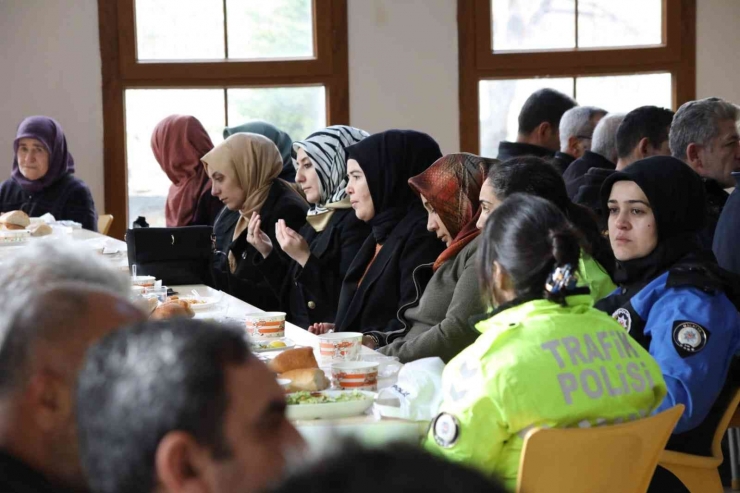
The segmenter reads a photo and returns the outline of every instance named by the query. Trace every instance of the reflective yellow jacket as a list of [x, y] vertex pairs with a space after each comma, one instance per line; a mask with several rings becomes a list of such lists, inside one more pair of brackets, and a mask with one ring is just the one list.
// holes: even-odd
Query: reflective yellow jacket
[[593, 308], [590, 295], [575, 295], [567, 298], [567, 307], [544, 300], [531, 301], [496, 312], [493, 317], [476, 325], [482, 336], [447, 365], [443, 375], [443, 403], [425, 441], [426, 448], [447, 458], [473, 466], [498, 477], [511, 489], [515, 489], [524, 434], [534, 427], [582, 427], [616, 423], [648, 416], [662, 401], [666, 393], [666, 386], [657, 363], [618, 323], [604, 313]]

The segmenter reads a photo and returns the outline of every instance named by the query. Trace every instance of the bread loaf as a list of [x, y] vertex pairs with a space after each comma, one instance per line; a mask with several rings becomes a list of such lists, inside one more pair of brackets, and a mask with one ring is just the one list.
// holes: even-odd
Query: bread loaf
[[16, 210], [0, 215], [0, 223], [5, 229], [12, 230], [16, 230], [24, 229], [30, 225], [30, 218], [25, 212]]
[[298, 348], [286, 350], [274, 358], [268, 365], [272, 371], [279, 374], [298, 369], [319, 368], [313, 352], [313, 348], [309, 347], [302, 348]]
[[320, 391], [329, 388], [330, 384], [323, 371], [317, 368], [305, 368], [288, 371], [281, 374], [280, 378], [292, 380], [288, 387], [288, 392], [309, 391]]
[[195, 314], [188, 304], [180, 300], [163, 303], [155, 309], [150, 316], [150, 319], [156, 320], [174, 318], [178, 317], [193, 318]]

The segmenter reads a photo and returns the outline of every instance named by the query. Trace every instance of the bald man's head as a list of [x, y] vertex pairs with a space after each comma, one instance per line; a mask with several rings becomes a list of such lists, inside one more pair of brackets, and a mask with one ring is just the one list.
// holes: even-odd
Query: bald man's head
[[77, 283], [60, 283], [21, 297], [5, 308], [4, 320], [0, 328], [0, 446], [61, 485], [75, 489], [84, 485], [78, 454], [74, 415], [74, 387], [77, 374], [83, 362], [86, 350], [101, 337], [119, 328], [142, 320], [144, 316], [141, 311], [117, 294], [98, 287]]

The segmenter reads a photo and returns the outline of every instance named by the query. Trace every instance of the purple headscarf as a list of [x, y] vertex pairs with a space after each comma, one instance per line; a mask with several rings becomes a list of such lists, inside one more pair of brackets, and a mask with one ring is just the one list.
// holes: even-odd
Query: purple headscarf
[[[61, 127], [58, 122], [51, 118], [43, 116], [31, 116], [22, 121], [18, 128], [16, 138], [13, 145], [14, 149], [14, 157], [11, 178], [26, 191], [32, 193], [38, 192], [46, 188], [65, 175], [74, 173], [74, 159], [68, 150], [66, 138]], [[46, 175], [36, 180], [30, 180], [23, 176], [19, 168], [17, 156], [19, 141], [24, 138], [34, 138], [43, 143], [49, 154], [49, 167]]]

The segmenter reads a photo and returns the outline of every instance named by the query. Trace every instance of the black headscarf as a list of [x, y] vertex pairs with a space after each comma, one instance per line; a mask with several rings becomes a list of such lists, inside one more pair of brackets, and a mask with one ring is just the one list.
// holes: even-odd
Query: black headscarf
[[421, 173], [442, 156], [439, 146], [435, 140], [427, 134], [411, 130], [391, 130], [375, 134], [346, 149], [348, 159], [353, 159], [358, 162], [365, 175], [375, 210], [375, 216], [368, 222], [372, 228], [373, 234], [377, 243], [382, 244], [396, 225], [407, 213], [409, 209], [415, 206], [421, 208], [420, 202], [408, 185], [408, 179]]
[[675, 158], [667, 156], [656, 156], [637, 161], [621, 171], [614, 173], [606, 179], [601, 189], [601, 206], [603, 211], [608, 211], [608, 200], [614, 183], [618, 181], [633, 181], [640, 187], [647, 198], [656, 220], [658, 239], [657, 247], [648, 255], [642, 258], [625, 261], [618, 261], [614, 279], [620, 285], [644, 282], [650, 280], [690, 253], [698, 253], [701, 249], [696, 236], [705, 223], [705, 194], [701, 178], [686, 164]]

